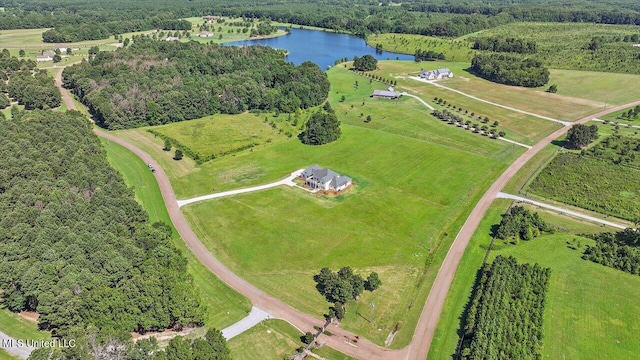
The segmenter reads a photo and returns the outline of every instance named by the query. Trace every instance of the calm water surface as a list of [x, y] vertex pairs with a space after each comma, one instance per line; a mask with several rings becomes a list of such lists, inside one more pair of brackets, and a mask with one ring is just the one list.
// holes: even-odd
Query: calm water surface
[[264, 45], [279, 49], [283, 49], [289, 52], [287, 60], [297, 65], [305, 61], [312, 61], [321, 67], [324, 71], [329, 66], [334, 66], [335, 60], [346, 57], [351, 59], [355, 56], [361, 57], [367, 54], [374, 56], [377, 60], [409, 60], [413, 61], [413, 55], [401, 54], [383, 51], [384, 52], [378, 52], [373, 48], [367, 45], [364, 39], [349, 35], [314, 30], [300, 29], [292, 29], [290, 34], [272, 38], [255, 40], [249, 40], [226, 43], [223, 45], [230, 45], [234, 46], [245, 45]]

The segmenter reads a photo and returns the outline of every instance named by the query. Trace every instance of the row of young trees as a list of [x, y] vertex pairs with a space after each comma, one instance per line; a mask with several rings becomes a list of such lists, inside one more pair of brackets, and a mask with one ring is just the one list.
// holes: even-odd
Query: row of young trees
[[328, 77], [316, 64], [305, 62], [298, 66], [286, 62], [281, 51], [262, 46], [234, 47], [209, 44], [156, 41], [139, 35], [128, 48], [112, 52], [99, 52], [89, 61], [65, 69], [63, 73], [64, 86], [72, 90], [90, 110], [99, 125], [111, 129], [118, 129], [161, 124], [197, 118], [219, 112], [233, 114], [255, 109], [268, 111], [275, 110], [290, 113], [321, 104], [326, 99], [329, 89]]
[[543, 315], [551, 270], [535, 264], [518, 264], [515, 258], [500, 255], [490, 264], [485, 264], [480, 271], [468, 308], [462, 335], [462, 345], [459, 350], [458, 359], [542, 359], [541, 353], [543, 334]]
[[602, 233], [588, 236], [596, 241], [595, 245], [587, 247], [583, 255], [583, 259], [589, 260], [603, 265], [621, 270], [636, 275], [640, 275], [640, 230], [628, 228], [624, 230], [616, 233]]
[[527, 41], [522, 39], [510, 37], [481, 37], [475, 39], [472, 48], [478, 50], [483, 50], [497, 52], [509, 52], [523, 54], [534, 54], [537, 50], [537, 44], [533, 41]]
[[547, 68], [543, 66], [541, 62], [537, 60], [529, 58], [523, 58], [513, 55], [493, 53], [475, 55], [471, 64], [471, 71], [483, 78], [497, 83], [516, 86], [533, 87], [537, 87], [545, 85], [549, 79], [549, 72]]
[[65, 113], [35, 110], [11, 112], [14, 118], [0, 122], [0, 141], [2, 145], [0, 160], [0, 210], [3, 214], [0, 225], [0, 287], [4, 306], [11, 311], [35, 311], [39, 313], [38, 326], [44, 330], [50, 330], [55, 336], [80, 339], [93, 332], [98, 343], [112, 338], [128, 339], [132, 331], [145, 332], [203, 324], [203, 311], [191, 277], [186, 270], [186, 258], [172, 244], [170, 226], [160, 223], [150, 224], [148, 215], [135, 200], [132, 190], [127, 187], [119, 173], [109, 166], [100, 141], [93, 135], [91, 125], [80, 113], [71, 110]]
[[516, 241], [521, 240], [530, 240], [538, 236], [543, 232], [553, 232], [554, 229], [541, 218], [537, 212], [532, 212], [521, 206], [514, 206], [509, 209], [507, 213], [502, 214], [502, 218], [495, 231], [495, 236], [500, 239], [507, 240], [511, 239]]
[[[455, 114], [445, 109], [441, 110], [433, 110], [431, 114], [435, 117], [452, 125], [464, 126], [468, 130], [474, 129], [473, 130], [476, 134], [481, 132], [485, 135], [490, 135], [495, 138], [496, 136], [503, 137], [507, 134], [503, 131], [498, 131], [495, 129], [489, 129], [489, 125], [481, 125], [477, 123], [472, 123], [471, 119], [465, 121], [463, 117]], [[489, 120], [486, 116], [483, 121], [485, 124], [489, 122]], [[494, 128], [498, 126], [498, 122], [497, 121], [492, 124]]]

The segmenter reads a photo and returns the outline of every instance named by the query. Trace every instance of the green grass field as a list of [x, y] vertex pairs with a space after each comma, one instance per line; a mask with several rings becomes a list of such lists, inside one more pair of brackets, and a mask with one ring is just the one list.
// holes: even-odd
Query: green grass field
[[[189, 273], [193, 276], [195, 285], [199, 292], [206, 307], [205, 325], [221, 329], [241, 319], [250, 311], [251, 305], [249, 301], [241, 295], [231, 289], [201, 264], [187, 247], [174, 229], [174, 244], [187, 256]], [[147, 211], [152, 222], [161, 221], [169, 224], [173, 227], [166, 209], [156, 181], [153, 174], [146, 165], [133, 153], [117, 144], [101, 139], [111, 166], [118, 170], [123, 176], [127, 185], [133, 188], [137, 200]]]
[[[367, 44], [374, 47], [378, 44], [382, 45], [383, 50], [388, 51], [415, 55], [416, 50], [419, 49], [424, 51], [431, 50], [445, 54], [447, 61], [456, 62], [464, 61], [465, 62], [470, 62], [475, 52], [471, 47], [471, 42], [440, 38], [436, 37], [410, 34], [372, 34], [367, 37]], [[430, 62], [423, 62], [423, 66], [429, 66]]]
[[[579, 233], [591, 233], [615, 230], [528, 206], [532, 211], [539, 211], [542, 218], [561, 230], [552, 235], [545, 235], [528, 242], [521, 242], [517, 247], [497, 241], [489, 259], [499, 255], [512, 255], [517, 257], [519, 262], [537, 262], [544, 266], [552, 268], [552, 276], [545, 317], [543, 348], [543, 359], [570, 359], [633, 358], [632, 354], [638, 351], [638, 343], [632, 340], [640, 324], [633, 315], [638, 312], [638, 305], [627, 300], [638, 287], [640, 281], [637, 277], [581, 259], [581, 251], [570, 250], [565, 243], [577, 237], [583, 246], [592, 241], [572, 234]], [[481, 265], [491, 240], [490, 227], [500, 221], [500, 216], [507, 208], [510, 202], [506, 200], [496, 200], [487, 213], [467, 248], [457, 271], [437, 328], [428, 358], [439, 359], [450, 359], [456, 348], [459, 339], [457, 331], [460, 327], [460, 317], [471, 293], [476, 272]]]
[[282, 320], [266, 320], [243, 333], [229, 340], [228, 345], [231, 350], [232, 359], [248, 359], [281, 360], [286, 356], [295, 354], [298, 347], [302, 346], [300, 339], [301, 333], [288, 323]]
[[17, 360], [21, 358], [15, 357], [6, 352], [5, 350], [1, 349], [0, 350], [0, 360]]
[[[379, 69], [374, 73], [390, 79], [396, 79], [398, 83], [398, 88], [406, 90], [410, 93], [417, 95], [437, 108], [439, 107], [432, 101], [436, 97], [441, 98], [476, 115], [487, 116], [492, 122], [497, 120], [509, 139], [528, 144], [533, 144], [561, 126], [559, 124], [528, 115], [515, 112], [475, 100], [442, 88], [438, 88], [430, 84], [407, 78], [411, 76], [416, 76], [426, 63], [418, 63], [402, 61], [385, 61], [378, 64]], [[457, 75], [452, 79], [442, 81], [441, 84], [448, 86], [449, 82], [459, 77], [469, 77], [473, 76], [463, 71], [469, 65], [465, 63], [441, 63], [435, 62], [428, 65], [438, 67], [447, 66]], [[487, 82], [491, 87], [498, 87], [505, 97], [511, 89], [505, 86]], [[518, 104], [508, 99], [504, 98], [503, 104], [517, 108]], [[483, 94], [474, 92], [479, 98], [488, 98]], [[481, 83], [486, 81], [476, 78]], [[361, 77], [365, 81], [369, 80]]]
[[602, 117], [601, 118], [602, 120], [606, 120], [625, 123], [625, 124], [640, 125], [640, 115], [636, 116], [636, 118], [628, 119], [630, 118], [622, 117], [622, 115], [627, 113], [631, 108], [627, 108], [622, 110], [621, 110]]
[[40, 340], [38, 339], [46, 340], [51, 339], [51, 333], [38, 330], [37, 323], [29, 320], [19, 315], [8, 310], [0, 302], [0, 330], [9, 336], [18, 339], [33, 339]]
[[548, 68], [563, 69], [571, 69], [595, 71], [605, 71], [613, 73], [631, 73], [640, 74], [640, 64], [636, 57], [640, 52], [640, 48], [632, 46], [631, 42], [610, 42], [604, 44], [594, 51], [588, 50], [588, 46], [592, 38], [598, 36], [610, 39], [616, 36], [621, 37], [638, 33], [637, 27], [630, 25], [611, 25], [587, 23], [537, 23], [515, 22], [509, 24], [490, 29], [465, 37], [471, 39], [475, 36], [507, 36], [536, 41], [538, 52], [531, 57], [541, 60]]
[[289, 122], [289, 117], [286, 113], [276, 117], [271, 114], [262, 114], [244, 113], [237, 115], [218, 114], [194, 120], [175, 123], [150, 128], [159, 133], [176, 140], [202, 156], [214, 155], [218, 158], [229, 152], [234, 152], [249, 146], [258, 146], [287, 139], [286, 134], [300, 131], [292, 125], [293, 119]]
[[[190, 205], [183, 210], [197, 233], [213, 253], [236, 272], [260, 288], [276, 295], [300, 310], [319, 316], [329, 306], [315, 290], [311, 276], [323, 266], [337, 267], [349, 265], [364, 273], [374, 270], [379, 273], [385, 285], [375, 293], [367, 293], [357, 302], [351, 303], [343, 326], [381, 344], [398, 321], [402, 321], [406, 329], [413, 329], [429, 286], [453, 236], [482, 191], [521, 149], [498, 141], [493, 141], [444, 125], [425, 114], [415, 118], [398, 110], [409, 103], [369, 99], [369, 89], [359, 89], [363, 94], [353, 94], [342, 103], [331, 102], [343, 121], [343, 138], [327, 146], [309, 147], [292, 140], [213, 161], [219, 175], [238, 187], [239, 179], [251, 178], [251, 183], [263, 183], [286, 176], [290, 172], [317, 162], [354, 178], [357, 187], [337, 199], [324, 199], [293, 188], [281, 188]], [[333, 78], [349, 75], [330, 71], [332, 82], [331, 99], [340, 98], [345, 84], [352, 86], [351, 79], [340, 81]], [[366, 111], [375, 116], [371, 123], [365, 124], [356, 116], [342, 114], [353, 106], [362, 108], [364, 98]], [[412, 330], [399, 332], [392, 347], [403, 347], [411, 337]], [[372, 300], [376, 303], [373, 325], [362, 317], [369, 317], [369, 304]], [[425, 262], [434, 263], [423, 272]], [[287, 290], [295, 283], [295, 291]], [[326, 238], [336, 239], [328, 244]], [[263, 254], [270, 254], [268, 262]]]

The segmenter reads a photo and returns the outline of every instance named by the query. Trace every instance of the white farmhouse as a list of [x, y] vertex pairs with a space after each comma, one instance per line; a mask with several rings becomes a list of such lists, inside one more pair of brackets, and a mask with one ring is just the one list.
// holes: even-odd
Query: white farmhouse
[[420, 78], [426, 79], [429, 80], [439, 80], [445, 78], [452, 78], [454, 73], [447, 68], [440, 68], [435, 70], [430, 71], [422, 70], [420, 73]]

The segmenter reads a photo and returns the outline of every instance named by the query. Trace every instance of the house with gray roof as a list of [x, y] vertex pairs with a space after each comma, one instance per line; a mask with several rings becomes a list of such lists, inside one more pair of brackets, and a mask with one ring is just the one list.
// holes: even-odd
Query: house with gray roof
[[434, 70], [430, 71], [422, 70], [420, 73], [420, 78], [426, 79], [429, 80], [439, 80], [445, 78], [451, 78], [453, 77], [453, 73], [450, 69], [446, 68], [441, 68]]
[[301, 176], [305, 181], [305, 185], [306, 185], [314, 189], [328, 191], [340, 191], [346, 188], [352, 184], [352, 179], [349, 177], [341, 175], [327, 168], [321, 168], [317, 163], [302, 172]]
[[393, 99], [397, 99], [400, 98], [401, 94], [397, 92], [393, 91], [385, 90], [374, 90], [372, 97], [377, 98]]

